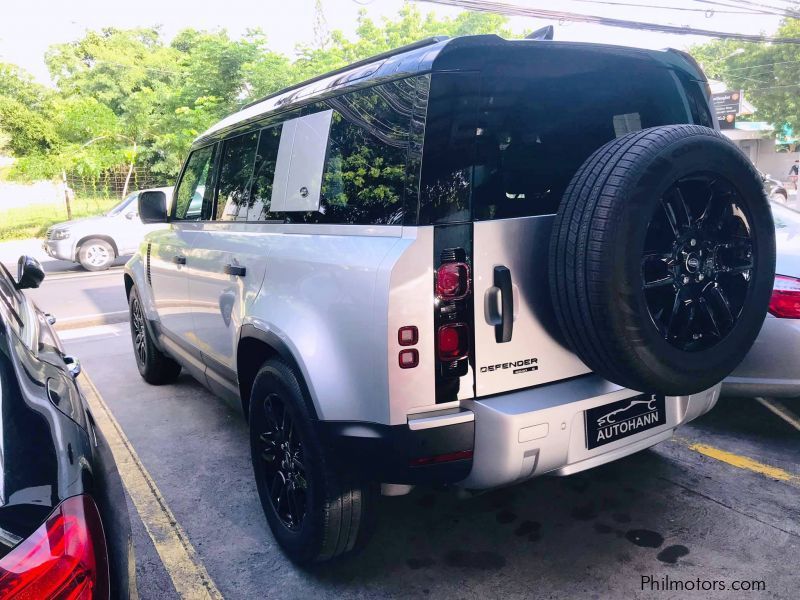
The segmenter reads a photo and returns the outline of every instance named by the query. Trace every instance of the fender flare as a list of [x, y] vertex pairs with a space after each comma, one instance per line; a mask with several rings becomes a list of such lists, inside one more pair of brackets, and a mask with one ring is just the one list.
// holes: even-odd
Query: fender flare
[[314, 420], [319, 420], [319, 413], [313, 399], [314, 397], [308, 384], [304, 370], [300, 366], [300, 364], [286, 342], [279, 336], [273, 332], [264, 330], [248, 323], [243, 325], [240, 331], [239, 342], [245, 339], [255, 339], [263, 343], [274, 351], [278, 357], [282, 360], [296, 373], [304, 399], [311, 414]]

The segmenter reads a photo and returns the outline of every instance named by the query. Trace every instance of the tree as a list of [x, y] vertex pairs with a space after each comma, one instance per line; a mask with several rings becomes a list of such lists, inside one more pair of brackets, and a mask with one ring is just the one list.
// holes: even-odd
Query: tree
[[[724, 81], [729, 89], [743, 89], [746, 98], [757, 108], [757, 118], [768, 122], [780, 128], [786, 125], [800, 132], [800, 80], [797, 75], [800, 64], [800, 46], [792, 44], [776, 44], [742, 43], [730, 40], [721, 40], [693, 47], [689, 51], [701, 64], [709, 77]], [[775, 35], [781, 37], [800, 37], [800, 19], [786, 19], [781, 24]]]
[[355, 38], [350, 39], [340, 31], [328, 32], [321, 6], [318, 2], [314, 45], [298, 46], [296, 61], [270, 50], [266, 36], [259, 30], [249, 30], [239, 39], [233, 39], [224, 31], [181, 30], [168, 45], [158, 28], [117, 29], [109, 28], [88, 32], [79, 40], [50, 47], [45, 58], [57, 91], [46, 89], [14, 66], [0, 63], [0, 135], [6, 148], [17, 157], [16, 175], [28, 177], [52, 176], [64, 169], [92, 177], [135, 160], [169, 180], [176, 175], [192, 141], [213, 123], [248, 102], [273, 93], [292, 84], [367, 57], [429, 36], [495, 33], [510, 37], [505, 17], [481, 13], [463, 13], [453, 18], [439, 19], [412, 6], [403, 7], [397, 18], [376, 23], [360, 12]]

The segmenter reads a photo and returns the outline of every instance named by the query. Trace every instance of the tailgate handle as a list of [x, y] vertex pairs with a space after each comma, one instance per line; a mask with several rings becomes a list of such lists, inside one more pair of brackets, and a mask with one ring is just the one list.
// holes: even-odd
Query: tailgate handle
[[497, 343], [505, 343], [511, 341], [513, 332], [514, 306], [511, 272], [506, 266], [494, 266], [494, 275], [493, 280], [494, 286], [500, 290], [501, 298], [501, 321], [495, 325], [495, 338]]
[[232, 264], [229, 264], [224, 266], [224, 273], [228, 275], [241, 276], [245, 276], [246, 272], [246, 267]]

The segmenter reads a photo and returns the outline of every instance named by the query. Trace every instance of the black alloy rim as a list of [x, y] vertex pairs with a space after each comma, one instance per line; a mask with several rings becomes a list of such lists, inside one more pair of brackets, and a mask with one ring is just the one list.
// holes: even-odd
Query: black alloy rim
[[145, 336], [145, 325], [140, 305], [138, 299], [134, 297], [131, 304], [131, 324], [133, 332], [133, 338], [135, 353], [140, 364], [144, 365], [146, 361], [147, 352]]
[[752, 229], [735, 188], [726, 179], [710, 174], [696, 174], [677, 180], [662, 196], [647, 231], [644, 253], [641, 262], [642, 285], [649, 314], [661, 337], [673, 346], [684, 351], [696, 351], [711, 348], [730, 333], [740, 318], [754, 271]]
[[263, 420], [258, 440], [260, 460], [265, 477], [264, 481], [274, 510], [282, 522], [288, 529], [295, 531], [299, 529], [306, 512], [308, 486], [303, 459], [303, 448], [290, 415], [283, 402], [277, 394], [271, 393], [263, 401]]

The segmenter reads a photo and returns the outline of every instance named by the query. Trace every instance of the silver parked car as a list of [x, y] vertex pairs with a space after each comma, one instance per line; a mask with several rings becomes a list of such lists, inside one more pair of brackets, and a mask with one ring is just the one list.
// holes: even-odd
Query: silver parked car
[[776, 278], [768, 315], [753, 346], [739, 366], [723, 383], [724, 395], [800, 397], [800, 213], [781, 205], [771, 203], [776, 229]]
[[[86, 270], [97, 271], [108, 269], [117, 257], [133, 254], [146, 233], [153, 230], [155, 226], [142, 224], [138, 214], [138, 197], [142, 190], [133, 192], [108, 212], [100, 216], [78, 219], [56, 224], [48, 228], [43, 245], [45, 252], [53, 258], [80, 263]], [[172, 187], [153, 188], [171, 196]]]
[[688, 55], [585, 44], [505, 40], [491, 35], [424, 41], [350, 66], [270, 96], [217, 123], [194, 142], [177, 184], [171, 211], [164, 193], [144, 192], [139, 199], [142, 220], [169, 226], [149, 234], [124, 271], [134, 352], [140, 375], [153, 385], [174, 381], [182, 369], [240, 406], [249, 423], [252, 462], [259, 496], [272, 532], [285, 553], [298, 562], [322, 561], [349, 552], [367, 537], [375, 490], [398, 494], [419, 483], [450, 484], [473, 491], [506, 485], [544, 474], [567, 475], [603, 464], [669, 439], [675, 429], [713, 408], [721, 382], [742, 359], [762, 326], [774, 280], [774, 227], [760, 177], [745, 156], [714, 127], [703, 74]]

